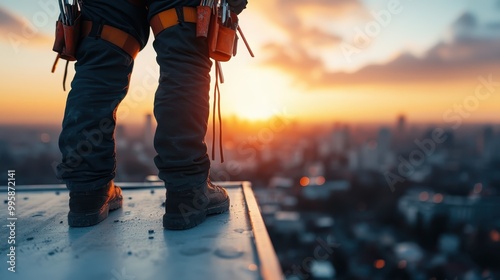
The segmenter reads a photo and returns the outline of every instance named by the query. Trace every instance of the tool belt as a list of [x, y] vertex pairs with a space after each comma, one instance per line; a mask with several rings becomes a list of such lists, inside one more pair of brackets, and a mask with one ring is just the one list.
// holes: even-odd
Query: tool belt
[[156, 38], [161, 31], [180, 23], [181, 19], [185, 22], [196, 23], [196, 33], [197, 37], [208, 39], [210, 57], [216, 61], [229, 61], [231, 57], [236, 55], [238, 38], [236, 31], [240, 33], [249, 52], [253, 58], [253, 54], [241, 30], [236, 13], [231, 13], [227, 11], [228, 15], [221, 15], [220, 8], [209, 6], [199, 6], [197, 7], [190, 7], [174, 8], [160, 12], [152, 17], [150, 21], [150, 25]]
[[66, 90], [65, 84], [67, 76], [67, 70], [69, 61], [76, 61], [76, 54], [80, 41], [85, 37], [89, 36], [93, 29], [97, 30], [96, 36], [115, 45], [123, 50], [134, 60], [140, 50], [141, 46], [135, 37], [119, 29], [109, 25], [101, 24], [94, 26], [95, 23], [91, 21], [81, 20], [81, 14], [76, 5], [72, 5], [71, 20], [65, 19], [67, 15], [63, 16], [61, 15], [59, 19], [56, 23], [55, 41], [54, 42], [53, 49], [57, 54], [56, 58], [53, 64], [51, 72], [54, 73], [56, 69], [59, 58], [67, 60], [65, 68], [63, 80], [63, 89]]

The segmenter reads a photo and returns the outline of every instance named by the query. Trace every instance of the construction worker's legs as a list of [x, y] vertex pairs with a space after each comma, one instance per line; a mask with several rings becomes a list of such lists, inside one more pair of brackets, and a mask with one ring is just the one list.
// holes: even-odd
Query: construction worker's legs
[[[206, 40], [198, 39], [195, 33], [196, 23], [181, 22], [164, 30], [156, 37], [153, 45], [157, 53], [157, 61], [160, 67], [160, 73], [159, 86], [155, 94], [154, 113], [158, 124], [154, 141], [154, 145], [158, 154], [155, 158], [155, 163], [159, 170], [159, 176], [165, 183], [167, 190], [182, 191], [204, 184], [208, 178], [210, 163], [204, 138], [206, 133], [209, 110], [209, 94], [211, 61], [208, 56], [208, 49]], [[149, 9], [149, 18], [161, 11], [175, 7], [199, 5], [200, 0], [178, 1], [156, 1], [152, 0]]]
[[[58, 177], [63, 180], [71, 191], [87, 191], [101, 188], [115, 177], [115, 152], [114, 133], [117, 107], [127, 93], [130, 76], [133, 66], [133, 59], [120, 48], [99, 38], [95, 32], [99, 32], [99, 28], [94, 28], [88, 37], [84, 38], [81, 42], [77, 52], [76, 73], [71, 85], [72, 89], [68, 95], [62, 130], [59, 141], [59, 146], [62, 153], [62, 161], [57, 168]], [[134, 36], [143, 36], [137, 40], [147, 42], [147, 24], [145, 12], [141, 13], [126, 0], [105, 1], [87, 0], [84, 4], [82, 15], [84, 20], [91, 20], [96, 27], [100, 23], [122, 28]]]

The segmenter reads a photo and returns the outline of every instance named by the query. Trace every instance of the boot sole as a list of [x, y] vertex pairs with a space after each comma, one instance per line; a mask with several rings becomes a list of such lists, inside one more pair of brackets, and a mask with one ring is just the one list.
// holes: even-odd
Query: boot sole
[[217, 205], [211, 207], [207, 209], [207, 215], [212, 215], [219, 214], [225, 212], [229, 210], [230, 200], [228, 196], [228, 199], [221, 203]]
[[101, 222], [107, 218], [110, 211], [116, 210], [122, 207], [122, 202], [123, 200], [122, 195], [116, 198], [103, 205], [103, 207], [98, 211], [90, 213], [74, 213], [70, 211], [68, 214], [68, 225], [71, 227], [86, 227], [95, 225]]
[[170, 230], [183, 230], [192, 228], [200, 224], [205, 220], [207, 215], [213, 215], [222, 213], [228, 211], [230, 203], [229, 198], [223, 202], [219, 204], [203, 210], [192, 212], [191, 211], [188, 215], [184, 214], [170, 213], [163, 214], [163, 227]]

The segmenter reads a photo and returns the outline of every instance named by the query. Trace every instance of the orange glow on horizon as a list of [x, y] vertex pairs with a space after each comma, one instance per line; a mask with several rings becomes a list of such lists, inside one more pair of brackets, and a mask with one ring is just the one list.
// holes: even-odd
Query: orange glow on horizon
[[[223, 119], [234, 115], [241, 119], [252, 121], [266, 121], [276, 116], [284, 116], [292, 120], [304, 123], [326, 123], [335, 121], [352, 123], [369, 121], [378, 122], [393, 122], [399, 114], [404, 113], [410, 122], [435, 122], [446, 125], [454, 124], [443, 120], [443, 113], [453, 109], [453, 103], [460, 104], [469, 96], [473, 95], [477, 85], [476, 78], [466, 81], [451, 81], [440, 84], [426, 83], [411, 86], [398, 84], [374, 85], [344, 85], [340, 87], [311, 89], [297, 86], [281, 72], [269, 71], [257, 65], [248, 68], [245, 76], [238, 75], [237, 66], [229, 64], [225, 82], [222, 92], [221, 107]], [[49, 70], [54, 58], [43, 53], [43, 58], [34, 65], [30, 59], [29, 67], [6, 67], [0, 71], [4, 79], [0, 89], [1, 95], [9, 104], [0, 113], [0, 124], [61, 124], [68, 91], [62, 91], [62, 68], [52, 75]], [[156, 65], [153, 52], [143, 53], [131, 79], [129, 92], [121, 104], [117, 113], [118, 123], [138, 125], [142, 124], [145, 112], [152, 112], [155, 87], [147, 88], [147, 94], [139, 94], [146, 77], [149, 82], [148, 72], [139, 70]], [[491, 95], [487, 101], [481, 101], [479, 110], [471, 112], [471, 116], [461, 121], [474, 123], [481, 122], [500, 123], [500, 119], [497, 113], [500, 95]], [[25, 52], [24, 56], [37, 58], [42, 54]], [[67, 87], [74, 73], [70, 66]], [[31, 78], [29, 84], [23, 79], [28, 76]]]

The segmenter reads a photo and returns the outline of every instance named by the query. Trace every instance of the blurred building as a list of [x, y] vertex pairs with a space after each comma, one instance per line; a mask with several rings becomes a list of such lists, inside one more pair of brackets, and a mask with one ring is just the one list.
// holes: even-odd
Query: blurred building
[[146, 113], [145, 118], [144, 134], [143, 136], [144, 144], [147, 146], [151, 146], [151, 148], [153, 144], [154, 130], [153, 132], [152, 116], [151, 114], [147, 114]]
[[125, 130], [125, 127], [121, 124], [117, 124], [116, 126], [115, 133], [115, 137], [116, 145], [117, 149], [125, 149], [128, 147], [129, 143]]
[[500, 197], [490, 197], [458, 196], [436, 193], [429, 191], [424, 190], [420, 191], [411, 191], [399, 199], [398, 206], [399, 210], [403, 215], [407, 223], [414, 226], [421, 222], [427, 229], [431, 223], [435, 218], [440, 217], [449, 225], [465, 224], [480, 225], [485, 225], [500, 221]]
[[404, 135], [406, 132], [406, 116], [404, 115], [399, 115], [397, 118], [396, 130], [396, 134], [399, 135]]
[[335, 279], [335, 269], [331, 263], [326, 261], [318, 260], [313, 260], [311, 263], [311, 275], [313, 279], [322, 280], [331, 280]]
[[484, 163], [488, 163], [490, 162], [495, 158], [496, 154], [496, 144], [494, 131], [492, 126], [485, 126], [482, 130], [482, 131], [478, 140], [478, 151]]
[[359, 150], [358, 154], [353, 156], [357, 157], [356, 161], [359, 165], [353, 165], [355, 168], [355, 170], [378, 170], [379, 168], [378, 157], [379, 153], [377, 149], [377, 143], [373, 141], [370, 141], [363, 144]]
[[400, 153], [407, 149], [408, 146], [410, 141], [408, 141], [408, 132], [409, 132], [406, 115], [402, 114], [397, 117], [394, 129], [394, 135], [392, 143], [392, 146], [395, 152]]
[[347, 125], [343, 125], [337, 124], [335, 126], [332, 134], [331, 151], [336, 154], [344, 154], [347, 150], [349, 148], [350, 140], [349, 133], [349, 129]]
[[302, 193], [303, 197], [309, 200], [328, 200], [334, 192], [347, 192], [350, 188], [350, 182], [346, 180], [325, 181], [324, 177], [314, 177], [308, 179], [309, 183], [302, 188]]
[[304, 222], [301, 218], [299, 212], [293, 211], [278, 211], [274, 213], [273, 225], [274, 229], [277, 233], [287, 233], [285, 234], [295, 233], [299, 234], [305, 232], [305, 226]]
[[378, 170], [383, 171], [389, 170], [393, 166], [395, 162], [395, 156], [392, 150], [392, 138], [391, 131], [387, 128], [381, 128], [378, 133], [377, 142], [377, 160]]

